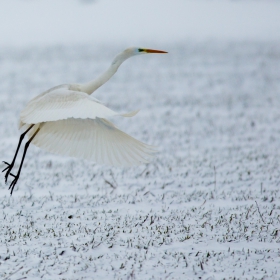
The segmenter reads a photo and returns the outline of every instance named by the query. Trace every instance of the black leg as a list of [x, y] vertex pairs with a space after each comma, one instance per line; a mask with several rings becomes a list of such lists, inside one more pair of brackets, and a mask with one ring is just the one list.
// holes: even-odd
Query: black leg
[[3, 162], [8, 165], [4, 170], [1, 171], [4, 172], [6, 171], [5, 178], [5, 182], [6, 184], [9, 175], [13, 167], [19, 150], [21, 143], [24, 138], [26, 134], [34, 125], [34, 124], [30, 126], [25, 132], [21, 134], [18, 145], [16, 151], [16, 152], [12, 161], [10, 165], [8, 162], [4, 161]]
[[10, 194], [12, 195], [14, 188], [19, 178], [21, 171], [22, 167], [25, 157], [27, 150], [29, 146], [29, 145], [39, 131], [40, 129], [39, 127], [33, 135], [28, 142], [26, 142], [24, 150], [22, 159], [20, 165], [17, 175], [15, 175], [11, 173], [10, 176], [11, 174], [14, 178], [14, 179], [11, 184], [9, 188], [9, 191], [11, 188], [11, 190]]

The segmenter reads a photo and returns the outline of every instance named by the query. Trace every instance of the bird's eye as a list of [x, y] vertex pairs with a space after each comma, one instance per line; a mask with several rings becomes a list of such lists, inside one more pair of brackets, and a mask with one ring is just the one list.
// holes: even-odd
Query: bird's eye
[[138, 51], [140, 52], [144, 52], [144, 49], [140, 49], [139, 47]]

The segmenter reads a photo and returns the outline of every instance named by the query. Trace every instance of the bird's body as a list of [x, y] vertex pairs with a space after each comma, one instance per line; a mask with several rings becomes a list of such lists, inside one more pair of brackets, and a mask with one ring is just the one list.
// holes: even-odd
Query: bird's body
[[89, 96], [87, 93], [69, 90], [78, 86], [65, 86], [57, 87], [32, 99], [23, 110], [20, 115], [20, 128], [24, 126], [28, 127], [32, 124], [35, 124], [28, 133], [30, 139], [38, 128], [41, 130], [31, 143], [47, 151], [58, 154], [91, 160], [97, 162], [119, 167], [126, 167], [150, 161], [149, 160], [154, 153], [154, 148], [131, 137], [118, 129], [110, 122], [106, 119], [116, 116], [133, 116], [134, 112], [126, 114], [121, 114], [113, 111]]
[[[57, 154], [92, 160], [98, 163], [102, 163], [120, 167], [125, 167], [149, 162], [155, 153], [155, 147], [142, 143], [118, 129], [110, 122], [106, 119], [116, 116], [130, 117], [135, 115], [138, 111], [127, 113], [118, 113], [108, 108], [99, 101], [90, 95], [98, 88], [112, 77], [122, 62], [132, 56], [143, 53], [166, 53], [162, 51], [134, 48], [129, 48], [115, 57], [110, 67], [101, 75], [96, 79], [90, 82], [83, 84], [68, 84], [57, 86], [46, 91], [30, 100], [20, 114], [19, 128], [23, 128], [25, 132], [21, 135], [18, 147], [14, 158], [11, 164], [5, 162], [8, 166], [2, 171], [6, 171], [6, 182], [9, 174], [15, 177], [10, 186], [12, 194], [15, 185], [19, 177], [23, 161], [28, 147], [31, 142], [35, 145], [47, 151]], [[16, 176], [11, 173], [21, 142], [27, 133], [29, 140], [26, 145], [18, 174]]]

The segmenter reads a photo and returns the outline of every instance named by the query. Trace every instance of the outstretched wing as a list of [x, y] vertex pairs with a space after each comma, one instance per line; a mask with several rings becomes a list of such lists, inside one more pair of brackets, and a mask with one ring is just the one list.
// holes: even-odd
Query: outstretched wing
[[90, 98], [88, 94], [81, 92], [74, 91], [64, 88], [58, 88], [48, 93], [33, 99], [26, 106], [22, 111], [20, 115], [20, 122], [24, 124], [35, 124], [45, 122], [61, 120], [71, 118], [89, 119], [102, 118], [106, 118], [118, 115], [121, 115], [126, 117], [135, 115], [138, 111], [125, 114], [121, 114], [114, 111], [108, 108], [102, 104]]
[[[63, 120], [48, 122], [40, 124], [40, 130], [32, 142], [35, 145], [43, 149], [52, 153], [57, 154], [92, 160], [98, 163], [111, 165], [118, 167], [126, 167], [149, 162], [156, 153], [155, 147], [143, 143], [137, 140], [118, 129], [110, 122], [104, 119], [99, 118], [93, 119], [78, 119], [70, 118]], [[29, 131], [29, 138], [33, 135], [34, 131], [38, 125], [35, 125], [33, 129]]]

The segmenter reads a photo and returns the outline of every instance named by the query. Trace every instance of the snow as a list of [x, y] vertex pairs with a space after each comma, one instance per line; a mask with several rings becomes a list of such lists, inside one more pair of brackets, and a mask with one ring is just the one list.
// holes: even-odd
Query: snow
[[[279, 171], [280, 105], [280, 53], [278, 1], [176, 1], [177, 6], [165, 1], [138, 1], [135, 6], [124, 0], [118, 2], [100, 1], [93, 2], [77, 1], [56, 1], [55, 8], [43, 1], [0, 2], [6, 9], [0, 9], [0, 34], [1, 38], [0, 59], [0, 141], [1, 169], [6, 168], [2, 160], [11, 161], [20, 135], [17, 126], [19, 113], [30, 98], [57, 84], [89, 81], [107, 68], [115, 54], [132, 45], [168, 50], [168, 55], [148, 55], [130, 59], [123, 64], [113, 78], [93, 95], [115, 111], [142, 110], [133, 118], [112, 118], [113, 122], [124, 131], [142, 141], [159, 147], [159, 155], [149, 164], [127, 169], [120, 169], [71, 158], [52, 155], [33, 146], [29, 148], [20, 179], [11, 198], [3, 177], [0, 181], [0, 279], [25, 279], [227, 279], [278, 279], [280, 263], [280, 175]], [[106, 19], [99, 12], [107, 10], [113, 25], [105, 25]], [[132, 9], [140, 12], [133, 18], [127, 11]], [[167, 21], [165, 15], [177, 14], [173, 21]], [[117, 26], [116, 10], [123, 13]], [[104, 34], [99, 33], [94, 24], [99, 27], [102, 23]], [[157, 12], [159, 19], [153, 23], [152, 18]], [[216, 19], [212, 23], [206, 22], [207, 17]], [[55, 25], [47, 24], [51, 16]], [[39, 8], [49, 14], [38, 13]], [[129, 18], [133, 22], [126, 29]], [[96, 41], [89, 39], [95, 33]], [[4, 30], [3, 22], [10, 27]]]
[[[127, 169], [112, 168], [81, 160], [54, 156], [32, 146], [29, 150], [20, 180], [11, 198], [3, 179], [0, 205], [1, 209], [0, 274], [2, 279], [17, 279], [25, 277], [29, 279], [88, 279], [97, 278], [160, 279], [165, 278], [178, 279], [187, 278], [216, 279], [232, 277], [241, 278], [277, 278], [280, 263], [279, 238], [279, 176], [280, 98], [279, 43], [254, 42], [224, 43], [211, 42], [199, 43], [190, 42], [186, 44], [169, 45], [169, 55], [148, 55], [131, 59], [124, 64], [110, 81], [96, 92], [95, 96], [113, 109], [120, 110], [142, 109], [133, 119], [117, 118], [113, 120], [119, 127], [142, 141], [159, 146], [160, 151], [156, 159], [148, 165]], [[87, 81], [107, 66], [118, 49], [84, 46], [13, 49], [1, 52], [1, 150], [1, 159], [11, 161], [18, 139], [17, 118], [21, 109], [31, 97], [53, 85], [70, 81]], [[104, 55], [98, 56], [101, 49]]]

